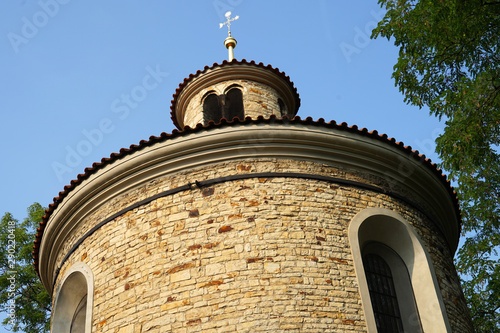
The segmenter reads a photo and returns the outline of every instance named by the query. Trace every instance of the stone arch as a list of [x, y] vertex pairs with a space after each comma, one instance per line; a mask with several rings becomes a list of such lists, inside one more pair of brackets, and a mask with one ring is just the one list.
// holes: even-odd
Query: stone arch
[[424, 332], [450, 332], [450, 327], [439, 287], [430, 257], [422, 241], [413, 228], [403, 217], [391, 210], [380, 208], [369, 208], [358, 213], [351, 221], [349, 227], [349, 237], [353, 259], [367, 325], [368, 332], [377, 332], [376, 324], [365, 272], [363, 265], [362, 256], [364, 247], [373, 242], [382, 244], [393, 250], [402, 260], [406, 267], [414, 294], [416, 306], [420, 317], [421, 327]]
[[51, 332], [66, 333], [91, 333], [92, 329], [92, 312], [93, 304], [94, 284], [93, 275], [89, 266], [82, 262], [78, 262], [71, 266], [60, 281], [55, 292], [55, 300], [51, 328]]
[[227, 94], [228, 91], [234, 88], [235, 88], [239, 89], [243, 91], [244, 87], [237, 83], [233, 83], [224, 88], [224, 94]]

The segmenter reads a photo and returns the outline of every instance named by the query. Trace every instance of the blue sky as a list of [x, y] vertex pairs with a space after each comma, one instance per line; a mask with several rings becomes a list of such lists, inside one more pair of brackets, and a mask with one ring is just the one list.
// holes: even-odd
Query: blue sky
[[[342, 1], [338, 0], [191, 0], [179, 1], [157, 0], [140, 1], [136, 0], [8, 0], [0, 3], [0, 108], [3, 120], [0, 134], [3, 151], [0, 167], [0, 182], [1, 190], [0, 213], [10, 212], [19, 220], [25, 219], [27, 207], [35, 201], [47, 206], [63, 187], [89, 166], [121, 148], [174, 129], [170, 116], [170, 103], [176, 88], [189, 74], [227, 58], [227, 51], [222, 44], [228, 29], [218, 29], [228, 9], [241, 17], [231, 25], [232, 34], [238, 41], [234, 57], [270, 64], [288, 74], [297, 88], [302, 101], [298, 116], [343, 122], [387, 134], [423, 153], [435, 161], [434, 140], [444, 126], [426, 110], [406, 105], [391, 76], [398, 52], [393, 43], [384, 39], [370, 40], [369, 35], [384, 13], [375, 0]], [[127, 112], [117, 112], [117, 107], [126, 105], [123, 97], [139, 90], [147, 92], [127, 106]], [[147, 75], [155, 77], [154, 89], [140, 90]]]

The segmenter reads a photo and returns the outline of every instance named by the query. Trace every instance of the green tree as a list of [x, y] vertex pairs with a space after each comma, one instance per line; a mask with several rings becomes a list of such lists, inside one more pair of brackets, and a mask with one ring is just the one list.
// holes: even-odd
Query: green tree
[[9, 213], [5, 213], [0, 222], [0, 258], [0, 310], [10, 315], [1, 323], [5, 326], [15, 332], [23, 331], [32, 333], [49, 332], [50, 324], [50, 309], [51, 299], [35, 273], [32, 261], [33, 244], [36, 230], [45, 210], [40, 204], [36, 203], [27, 208], [28, 216], [21, 224]]
[[461, 276], [464, 291], [476, 330], [480, 332], [500, 332], [500, 273], [498, 251], [500, 243], [500, 172], [499, 168], [500, 122], [500, 78], [499, 73], [500, 59], [499, 55], [500, 33], [500, 0], [379, 0], [379, 4], [388, 11], [372, 34], [372, 38], [383, 37], [392, 38], [399, 49], [399, 56], [392, 75], [406, 102], [420, 107], [427, 106], [432, 114], [446, 121], [444, 132], [436, 141], [438, 153], [442, 161], [441, 166], [455, 183], [462, 211], [462, 231], [466, 238], [458, 253], [456, 265]]

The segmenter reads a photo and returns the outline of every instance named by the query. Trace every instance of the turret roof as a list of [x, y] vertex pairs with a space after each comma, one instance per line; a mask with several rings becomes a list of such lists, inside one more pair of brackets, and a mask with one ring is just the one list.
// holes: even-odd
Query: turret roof
[[171, 101], [171, 118], [174, 124], [178, 129], [182, 129], [178, 119], [176, 118], [175, 109], [178, 102], [178, 98], [180, 94], [186, 86], [197, 78], [211, 70], [222, 68], [235, 67], [245, 65], [264, 69], [274, 73], [285, 81], [293, 92], [295, 97], [295, 110], [291, 110], [295, 115], [300, 107], [300, 100], [298, 92], [297, 94], [297, 89], [294, 85], [289, 76], [288, 76], [277, 68], [275, 68], [270, 65], [265, 65], [261, 62], [257, 64], [255, 61], [239, 60], [235, 59], [231, 61], [224, 60], [221, 64], [215, 63], [211, 66], [204, 66], [203, 70], [199, 70], [195, 73], [190, 75], [186, 78], [183, 81], [176, 90]]

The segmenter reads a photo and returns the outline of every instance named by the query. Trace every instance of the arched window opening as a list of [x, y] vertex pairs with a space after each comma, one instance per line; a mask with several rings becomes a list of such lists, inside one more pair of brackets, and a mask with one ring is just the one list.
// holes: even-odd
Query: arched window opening
[[244, 118], [243, 101], [241, 89], [233, 88], [226, 93], [224, 101], [224, 109], [223, 115], [225, 119], [232, 120], [235, 116], [241, 120], [245, 119]]
[[203, 100], [203, 110], [204, 124], [206, 125], [209, 121], [213, 121], [218, 124], [222, 118], [229, 120], [231, 120], [236, 117], [240, 119], [244, 119], [244, 115], [243, 98], [241, 90], [238, 88], [232, 87], [224, 95], [217, 95], [213, 92], [209, 93]]
[[86, 264], [79, 262], [70, 267], [56, 289], [54, 307], [51, 328], [51, 332], [66, 333], [91, 333], [92, 327], [93, 286], [93, 276], [91, 270]]
[[280, 115], [283, 116], [287, 115], [288, 114], [288, 110], [287, 110], [286, 106], [281, 98], [278, 98], [278, 103], [280, 111]]
[[217, 123], [218, 123], [222, 117], [222, 113], [221, 106], [219, 102], [219, 97], [214, 93], [212, 93], [207, 96], [204, 100], [203, 105], [203, 113], [205, 126], [209, 121], [213, 121]]
[[436, 332], [447, 332], [451, 330], [437, 280], [433, 268], [431, 259], [422, 241], [412, 226], [400, 215], [390, 210], [382, 208], [368, 208], [358, 213], [351, 221], [349, 225], [349, 236], [355, 269], [364, 310], [368, 332], [403, 332], [407, 333]]

